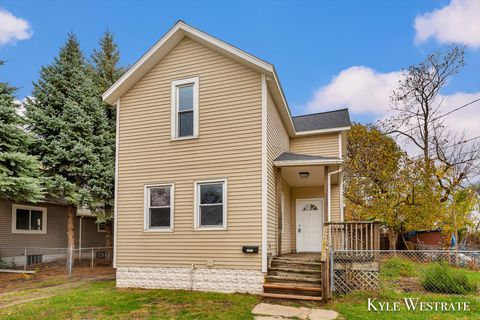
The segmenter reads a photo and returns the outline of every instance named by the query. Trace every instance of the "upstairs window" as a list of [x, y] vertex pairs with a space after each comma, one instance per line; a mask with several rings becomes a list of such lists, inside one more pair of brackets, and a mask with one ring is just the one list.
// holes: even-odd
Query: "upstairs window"
[[182, 80], [172, 81], [172, 90], [171, 94], [172, 98], [172, 117], [171, 122], [172, 130], [171, 134], [173, 139], [186, 139], [198, 137], [198, 89], [199, 77], [187, 79]]
[[12, 205], [12, 233], [32, 233], [45, 234], [47, 230], [46, 231], [47, 217], [47, 209], [44, 207], [38, 207], [19, 205]]
[[220, 180], [218, 181], [208, 181], [196, 182], [196, 191], [195, 206], [196, 208], [195, 227], [203, 229], [226, 229], [226, 180]]

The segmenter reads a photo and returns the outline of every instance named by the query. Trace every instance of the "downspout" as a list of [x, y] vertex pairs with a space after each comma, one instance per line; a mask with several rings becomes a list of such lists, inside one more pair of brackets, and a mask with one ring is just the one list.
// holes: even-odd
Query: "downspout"
[[327, 187], [328, 185], [327, 192], [328, 192], [327, 197], [327, 204], [328, 218], [328, 222], [331, 222], [331, 175], [336, 174], [341, 172], [342, 170], [340, 167], [338, 170], [334, 171], [328, 173], [327, 182]]

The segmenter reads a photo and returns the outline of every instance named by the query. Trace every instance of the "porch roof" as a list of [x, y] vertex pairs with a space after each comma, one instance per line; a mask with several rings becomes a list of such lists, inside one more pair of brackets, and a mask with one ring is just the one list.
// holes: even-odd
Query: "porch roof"
[[273, 162], [275, 166], [279, 167], [286, 166], [313, 165], [342, 164], [343, 160], [337, 157], [327, 157], [321, 156], [300, 154], [288, 152], [284, 152], [277, 157]]

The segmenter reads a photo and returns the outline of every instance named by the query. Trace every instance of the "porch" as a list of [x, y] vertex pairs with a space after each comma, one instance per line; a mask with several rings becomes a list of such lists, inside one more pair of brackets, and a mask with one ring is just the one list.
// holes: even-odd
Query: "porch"
[[322, 249], [323, 228], [326, 223], [343, 221], [342, 176], [342, 159], [333, 157], [326, 157], [289, 153], [283, 153], [273, 161], [274, 166], [275, 180], [272, 184], [269, 207], [269, 235], [268, 240], [269, 258], [293, 253], [320, 253]]
[[350, 249], [361, 250], [371, 250], [379, 247], [379, 225], [368, 222], [344, 222], [342, 191], [342, 159], [333, 157], [326, 157], [288, 153], [283, 153], [273, 161], [274, 167], [273, 200], [269, 208], [268, 269], [264, 286], [264, 296], [276, 298], [315, 300], [328, 299], [329, 273], [329, 251]]

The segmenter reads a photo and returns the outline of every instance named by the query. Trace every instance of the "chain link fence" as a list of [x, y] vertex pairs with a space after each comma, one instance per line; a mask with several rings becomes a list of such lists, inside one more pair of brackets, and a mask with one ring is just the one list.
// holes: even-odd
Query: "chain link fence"
[[390, 250], [341, 250], [330, 252], [330, 277], [331, 289], [334, 294], [345, 294], [356, 290], [371, 291], [376, 291], [384, 289], [393, 289], [405, 292], [439, 293], [446, 294], [478, 294], [480, 286], [480, 251], [419, 250], [394, 251]]
[[15, 248], [0, 248], [0, 271], [12, 273], [35, 273], [39, 272], [54, 273], [65, 273], [70, 276], [74, 272], [81, 269], [84, 272], [88, 272], [88, 269], [92, 270], [101, 267], [112, 267], [113, 252], [112, 248], [102, 247], [86, 248], [69, 250], [68, 248], [61, 248], [17, 247]]

